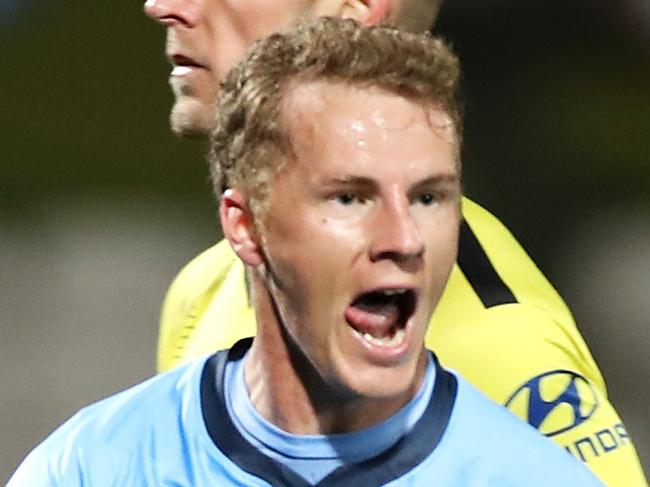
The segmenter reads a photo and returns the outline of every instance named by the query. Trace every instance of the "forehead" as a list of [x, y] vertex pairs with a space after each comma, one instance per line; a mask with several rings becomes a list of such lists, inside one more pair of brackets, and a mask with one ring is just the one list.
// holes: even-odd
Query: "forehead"
[[438, 158], [446, 161], [451, 160], [455, 163], [457, 156], [457, 140], [454, 127], [450, 117], [438, 107], [409, 99], [376, 87], [319, 81], [309, 82], [297, 82], [289, 86], [284, 97], [282, 116], [297, 159], [316, 160], [342, 165], [366, 161], [370, 164], [388, 160], [399, 161], [403, 164], [424, 159]]

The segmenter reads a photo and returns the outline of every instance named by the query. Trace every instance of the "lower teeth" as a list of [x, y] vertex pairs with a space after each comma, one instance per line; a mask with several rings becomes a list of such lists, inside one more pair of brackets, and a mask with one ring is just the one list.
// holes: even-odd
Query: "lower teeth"
[[402, 329], [398, 329], [392, 336], [382, 337], [376, 337], [368, 333], [363, 333], [362, 336], [365, 340], [372, 344], [382, 346], [389, 347], [398, 345], [403, 342], [405, 335], [405, 331]]

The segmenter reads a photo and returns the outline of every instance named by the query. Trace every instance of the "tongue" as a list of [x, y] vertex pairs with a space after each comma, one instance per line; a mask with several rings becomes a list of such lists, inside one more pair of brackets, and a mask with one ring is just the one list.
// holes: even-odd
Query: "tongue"
[[378, 338], [380, 338], [390, 333], [390, 329], [396, 324], [399, 317], [399, 311], [397, 307], [394, 303], [388, 304], [362, 304], [358, 303], [347, 308], [345, 313], [345, 317], [349, 324], [358, 331], [362, 333], [368, 333]]

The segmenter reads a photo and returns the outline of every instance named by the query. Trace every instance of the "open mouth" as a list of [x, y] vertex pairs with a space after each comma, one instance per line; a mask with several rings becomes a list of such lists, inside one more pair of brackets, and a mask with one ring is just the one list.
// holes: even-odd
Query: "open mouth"
[[204, 66], [199, 64], [192, 59], [183, 55], [179, 54], [174, 54], [170, 56], [170, 60], [173, 66], [178, 67], [184, 67], [193, 68], [191, 67], [199, 68]]
[[345, 316], [347, 323], [367, 342], [375, 346], [390, 348], [397, 347], [403, 343], [406, 337], [406, 327], [409, 320], [415, 311], [417, 303], [417, 294], [414, 289], [406, 288], [392, 288], [390, 289], [378, 289], [365, 292], [356, 297], [350, 306], [346, 309]]

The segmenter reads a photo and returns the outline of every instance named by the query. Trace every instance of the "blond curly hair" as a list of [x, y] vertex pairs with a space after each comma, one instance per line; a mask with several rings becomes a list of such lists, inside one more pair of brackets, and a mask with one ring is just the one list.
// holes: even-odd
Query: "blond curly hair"
[[218, 199], [227, 188], [238, 187], [246, 193], [253, 213], [260, 212], [267, 197], [270, 179], [281, 163], [293, 156], [290, 138], [282, 117], [283, 97], [289, 85], [296, 82], [323, 81], [375, 87], [444, 111], [452, 121], [458, 147], [460, 147], [462, 114], [459, 92], [459, 63], [457, 57], [443, 41], [426, 33], [417, 34], [402, 31], [390, 26], [361, 27], [355, 21], [336, 18], [321, 18], [316, 21], [297, 25], [294, 29], [262, 39], [253, 46], [247, 58], [233, 69], [222, 84], [217, 102], [215, 122], [210, 135], [209, 163], [213, 186]]

